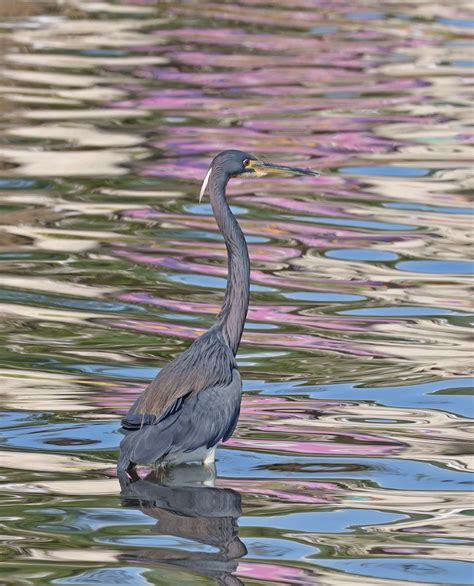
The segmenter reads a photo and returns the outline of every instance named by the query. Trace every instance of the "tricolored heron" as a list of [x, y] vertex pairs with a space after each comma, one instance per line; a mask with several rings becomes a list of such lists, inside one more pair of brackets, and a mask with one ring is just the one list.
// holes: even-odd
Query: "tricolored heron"
[[138, 398], [122, 421], [122, 429], [125, 435], [120, 446], [119, 471], [131, 470], [135, 465], [174, 465], [187, 462], [213, 463], [217, 444], [230, 438], [236, 426], [240, 411], [242, 384], [236, 361], [236, 356], [247, 314], [249, 301], [250, 267], [248, 250], [243, 233], [226, 200], [225, 192], [228, 181], [235, 176], [261, 176], [270, 174], [299, 175], [319, 175], [315, 171], [272, 164], [261, 161], [254, 156], [237, 150], [227, 150], [217, 155], [212, 162], [201, 189], [200, 202], [208, 186], [214, 215], [225, 242], [228, 255], [228, 281], [223, 304], [215, 323], [207, 332], [193, 342], [189, 348], [166, 365]]

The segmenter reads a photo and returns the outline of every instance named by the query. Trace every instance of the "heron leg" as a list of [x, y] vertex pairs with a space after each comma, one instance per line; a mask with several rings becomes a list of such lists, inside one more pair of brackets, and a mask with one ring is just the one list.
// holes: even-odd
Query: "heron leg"
[[208, 486], [213, 487], [217, 473], [215, 458], [216, 446], [209, 449], [203, 461], [203, 467], [206, 471], [206, 472], [210, 474], [209, 478], [205, 479], [203, 483], [204, 486]]
[[129, 466], [129, 469], [119, 469], [117, 475], [122, 490], [123, 490], [135, 482], [141, 479], [140, 478], [134, 466]]
[[169, 462], [161, 460], [155, 463], [155, 470], [156, 476], [159, 481], [160, 482], [164, 482], [167, 478], [169, 475], [171, 467]]
[[207, 467], [208, 466], [215, 466], [215, 461], [216, 445], [208, 450], [206, 455], [203, 461], [203, 465]]
[[133, 482], [140, 480], [140, 477], [136, 469], [135, 464], [131, 463], [126, 472], [132, 481]]

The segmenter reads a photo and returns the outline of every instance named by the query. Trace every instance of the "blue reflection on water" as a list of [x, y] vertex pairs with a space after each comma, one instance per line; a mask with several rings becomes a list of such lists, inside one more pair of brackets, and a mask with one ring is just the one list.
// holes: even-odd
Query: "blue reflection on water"
[[[218, 231], [194, 230], [174, 230], [169, 234], [181, 239], [186, 240], [192, 239], [193, 240], [199, 240], [204, 241], [208, 240], [215, 241], [224, 242], [223, 236]], [[270, 238], [262, 236], [250, 235], [246, 234], [245, 239], [248, 244], [252, 244], [269, 243]]]
[[468, 562], [443, 559], [421, 559], [413, 557], [382, 557], [378, 558], [372, 557], [371, 558], [331, 559], [318, 559], [313, 562], [322, 566], [373, 578], [388, 579], [413, 582], [417, 584], [448, 584], [458, 586], [471, 585], [474, 574], [474, 566]]
[[472, 20], [461, 18], [439, 18], [438, 22], [449, 25], [469, 28], [473, 28], [474, 26], [474, 20]]
[[412, 261], [402, 261], [396, 264], [397, 269], [406, 271], [422, 273], [447, 274], [470, 274], [474, 272], [474, 262], [470, 261], [456, 260], [416, 260]]
[[11, 429], [3, 433], [0, 439], [0, 445], [6, 446], [10, 448], [25, 448], [36, 451], [83, 452], [100, 450], [115, 449], [119, 444], [121, 436], [117, 431], [120, 423], [116, 420], [112, 421], [106, 421], [79, 423], [61, 424], [50, 423], [46, 425]]
[[291, 216], [291, 219], [300, 222], [309, 222], [319, 224], [323, 224], [339, 226], [344, 226], [358, 228], [363, 228], [388, 231], [394, 230], [399, 231], [406, 231], [417, 230], [418, 226], [407, 224], [372, 221], [358, 220], [342, 218], [314, 217], [308, 216]]
[[176, 537], [164, 535], [142, 534], [144, 535], [103, 537], [95, 539], [97, 543], [116, 545], [124, 545], [137, 547], [156, 548], [164, 548], [185, 551], [197, 551], [201, 553], [214, 553], [220, 551], [216, 547], [193, 540], [182, 537]]
[[143, 306], [98, 300], [94, 300], [79, 298], [79, 299], [42, 294], [37, 292], [31, 292], [18, 290], [0, 289], [0, 300], [10, 300], [18, 302], [20, 301], [49, 306], [83, 310], [109, 312], [113, 312], [142, 313], [146, 311]]
[[304, 301], [327, 302], [344, 302], [361, 301], [365, 299], [365, 297], [359, 295], [340, 293], [335, 293], [329, 292], [319, 293], [311, 291], [302, 291], [300, 292], [294, 292], [282, 294], [283, 297], [294, 300]]
[[453, 316], [463, 316], [467, 317], [473, 314], [468, 312], [458, 311], [442, 308], [422, 306], [407, 306], [402, 305], [398, 306], [388, 306], [356, 309], [339, 311], [338, 314], [343, 315], [368, 316], [375, 317], [418, 317]]
[[474, 214], [474, 208], [464, 207], [437, 206], [424, 204], [403, 202], [390, 202], [382, 204], [384, 207], [393, 209], [412, 210], [426, 211], [431, 212], [451, 214], [470, 215]]
[[408, 519], [408, 515], [387, 512], [374, 509], [360, 509], [338, 508], [334, 510], [325, 510], [260, 517], [254, 516], [247, 516], [242, 518], [239, 524], [243, 527], [271, 527], [277, 529], [288, 529], [296, 531], [308, 531], [322, 533], [341, 533], [354, 532], [358, 527], [385, 524]]
[[[212, 206], [208, 203], [202, 203], [200, 204], [187, 204], [183, 206], [183, 210], [194, 215], [198, 215], [213, 216]], [[245, 207], [231, 205], [230, 208], [234, 215], [242, 215], [248, 213], [248, 211]]]
[[96, 363], [77, 363], [62, 367], [66, 370], [76, 372], [80, 372], [99, 375], [107, 377], [130, 380], [152, 380], [156, 375], [160, 369], [156, 367], [142, 367], [137, 365], [119, 366]]
[[31, 412], [23, 411], [19, 412], [15, 411], [0, 411], [0, 429], [11, 427], [22, 426], [41, 423], [43, 419], [46, 424], [46, 414], [39, 412]]
[[346, 383], [326, 385], [305, 385], [299, 381], [287, 381], [283, 383], [266, 383], [262, 381], [252, 381], [246, 384], [244, 379], [244, 388], [258, 389], [264, 394], [305, 394], [317, 399], [340, 400], [374, 401], [385, 406], [407, 408], [414, 407], [426, 409], [437, 409], [469, 417], [474, 417], [474, 403], [472, 396], [456, 393], [457, 389], [468, 393], [474, 388], [474, 378], [461, 378], [441, 379], [424, 383], [382, 387], [363, 387], [356, 383]]
[[338, 172], [362, 175], [391, 177], [424, 177], [430, 173], [429, 169], [415, 167], [393, 166], [355, 166], [351, 167], [341, 167]]
[[370, 20], [374, 20], [383, 18], [386, 15], [382, 12], [376, 11], [358, 11], [356, 12], [350, 12], [346, 13], [346, 17], [351, 20], [363, 20], [361, 21]]
[[373, 249], [338, 249], [330, 250], [325, 253], [325, 256], [332, 258], [343, 260], [364, 261], [393, 261], [399, 258], [398, 254], [388, 251]]
[[150, 586], [150, 581], [143, 575], [150, 572], [150, 568], [135, 566], [124, 566], [122, 567], [96, 568], [82, 572], [73, 576], [54, 579], [51, 583], [61, 585], [74, 585], [81, 586], [95, 584], [100, 584], [104, 586], [109, 586], [113, 584], [122, 585], [131, 584], [134, 586]]
[[[227, 279], [220, 277], [210, 276], [202, 274], [196, 275], [198, 274], [176, 273], [172, 274], [161, 273], [161, 276], [172, 282], [181, 283], [196, 286], [210, 288], [225, 289], [227, 285]], [[250, 287], [250, 291], [259, 292], [274, 292], [278, 289], [260, 285], [252, 284]]]
[[45, 185], [47, 182], [31, 178], [0, 178], [0, 190], [23, 189], [37, 189]]
[[[274, 559], [285, 560], [296, 560], [305, 558], [319, 553], [320, 549], [315, 546], [304, 544], [295, 540], [274, 538], [261, 536], [262, 537], [248, 537], [243, 539], [250, 558], [276, 560]], [[267, 580], [264, 581], [268, 584]]]
[[330, 456], [302, 456], [294, 454], [282, 455], [274, 453], [277, 447], [273, 446], [271, 453], [247, 450], [228, 449], [219, 451], [218, 464], [219, 476], [231, 478], [282, 478], [331, 479], [360, 480], [378, 487], [391, 489], [435, 491], [469, 491], [473, 485], [472, 473], [445, 467], [436, 463], [415, 460], [388, 458]]
[[[56, 531], [59, 529], [64, 530], [66, 523], [70, 530], [86, 532], [89, 531], [98, 531], [102, 529], [116, 526], [151, 525], [156, 525], [156, 520], [148, 516], [143, 514], [140, 510], [128, 508], [116, 509], [105, 507], [95, 508], [41, 509], [41, 515], [59, 517], [59, 520], [56, 519], [38, 526], [43, 530]], [[36, 515], [37, 509], [30, 509], [26, 511]]]

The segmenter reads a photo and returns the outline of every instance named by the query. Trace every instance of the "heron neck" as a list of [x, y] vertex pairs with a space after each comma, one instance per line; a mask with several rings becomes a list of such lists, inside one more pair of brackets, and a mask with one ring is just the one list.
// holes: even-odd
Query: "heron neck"
[[220, 178], [213, 173], [210, 178], [209, 185], [210, 197], [214, 215], [220, 230], [224, 238], [228, 254], [228, 278], [224, 301], [220, 312], [217, 318], [217, 325], [221, 327], [226, 340], [235, 355], [239, 346], [247, 314], [249, 302], [250, 270], [250, 264], [247, 245], [242, 231], [230, 209], [225, 196], [225, 191], [228, 178]]

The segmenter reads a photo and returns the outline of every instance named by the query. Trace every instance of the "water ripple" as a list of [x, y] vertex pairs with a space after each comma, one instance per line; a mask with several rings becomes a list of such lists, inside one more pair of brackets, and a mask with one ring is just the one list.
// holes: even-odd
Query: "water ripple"
[[[472, 402], [470, 206], [472, 146], [469, 41], [470, 6], [463, 0], [452, 6], [409, 0], [399, 7], [387, 0], [378, 3], [298, 0], [290, 4], [249, 0], [233, 3], [158, 3], [147, 0], [87, 2], [4, 2], [0, 3], [1, 46], [0, 83], [0, 377], [1, 381], [0, 450], [3, 537], [0, 544], [5, 580], [13, 584], [133, 584], [170, 583], [367, 585], [468, 584], [473, 578], [468, 563], [472, 535], [468, 512]], [[237, 178], [228, 185], [232, 207], [246, 235], [252, 261], [252, 303], [238, 361], [245, 381], [242, 414], [235, 437], [218, 452], [218, 479], [191, 470], [175, 472], [168, 485], [143, 469], [137, 482], [121, 487], [115, 475], [119, 418], [162, 366], [211, 324], [223, 299], [227, 255], [207, 201], [197, 205], [199, 185], [215, 152], [231, 145], [275, 161], [321, 169], [321, 178], [245, 181]]]

